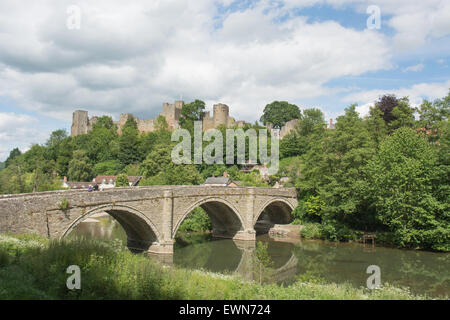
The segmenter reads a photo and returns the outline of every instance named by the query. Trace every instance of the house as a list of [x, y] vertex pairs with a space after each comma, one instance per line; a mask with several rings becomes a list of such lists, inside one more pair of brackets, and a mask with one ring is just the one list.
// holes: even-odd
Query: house
[[67, 177], [64, 177], [62, 184], [62, 187], [65, 188], [79, 190], [88, 189], [91, 184], [91, 186], [93, 185], [89, 182], [77, 182], [67, 181]]
[[[62, 184], [63, 189], [64, 188], [81, 190], [90, 188], [88, 187], [97, 184], [101, 190], [115, 187], [116, 177], [118, 176], [98, 176], [90, 182], [77, 182], [67, 181], [67, 177], [64, 177]], [[133, 186], [137, 186], [142, 177], [140, 176], [129, 176], [128, 178], [130, 187]]]
[[240, 184], [236, 181], [232, 181], [228, 176], [227, 172], [225, 170], [223, 177], [211, 177], [207, 178], [204, 184], [204, 185], [211, 186], [215, 186], [234, 187], [238, 187], [239, 185]]
[[261, 165], [259, 165], [248, 163], [244, 165], [240, 171], [246, 173], [250, 173], [254, 171], [254, 170], [258, 170], [260, 175], [264, 180], [268, 180], [269, 176], [269, 171], [267, 167], [267, 164]]
[[[100, 189], [101, 188], [106, 189], [115, 187], [116, 179], [117, 176], [97, 176], [97, 177], [93, 179], [92, 183], [98, 185]], [[129, 186], [137, 186], [139, 182], [142, 178], [142, 176], [129, 176], [128, 178], [129, 182]]]

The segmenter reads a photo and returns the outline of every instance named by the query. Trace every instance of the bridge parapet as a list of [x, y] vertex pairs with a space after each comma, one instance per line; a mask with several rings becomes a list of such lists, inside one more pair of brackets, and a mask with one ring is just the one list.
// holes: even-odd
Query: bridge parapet
[[[150, 244], [150, 249], [159, 252], [171, 252], [174, 238], [180, 224], [195, 207], [200, 206], [207, 212], [212, 221], [215, 235], [243, 240], [251, 240], [255, 238], [254, 225], [263, 213], [271, 219], [277, 219], [277, 211], [281, 212], [278, 217], [286, 223], [288, 216], [297, 204], [297, 196], [295, 188], [267, 188], [245, 187], [174, 186], [155, 186], [149, 187], [116, 188], [97, 192], [92, 192], [71, 190], [26, 194], [0, 196], [0, 233], [22, 233], [31, 232], [52, 238], [64, 237], [79, 223], [91, 215], [103, 211], [109, 213], [121, 223], [134, 247], [139, 243]], [[68, 206], [62, 207], [63, 200], [67, 200]]]

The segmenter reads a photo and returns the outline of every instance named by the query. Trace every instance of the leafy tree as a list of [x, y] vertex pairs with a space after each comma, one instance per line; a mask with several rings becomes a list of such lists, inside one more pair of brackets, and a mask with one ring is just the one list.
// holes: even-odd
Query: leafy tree
[[270, 122], [276, 128], [280, 128], [284, 126], [286, 122], [295, 119], [301, 119], [301, 112], [298, 106], [289, 103], [285, 101], [275, 101], [270, 104], [266, 105], [262, 116], [260, 119], [261, 122], [266, 125]]
[[400, 246], [419, 247], [449, 250], [450, 233], [448, 197], [445, 204], [437, 200], [433, 192], [433, 181], [438, 173], [437, 168], [438, 158], [431, 145], [413, 129], [407, 128], [400, 128], [380, 145], [379, 151], [375, 158], [368, 163], [366, 174], [369, 181], [366, 194], [371, 198], [376, 209], [378, 219], [394, 232], [396, 244]]
[[68, 175], [70, 180], [75, 181], [90, 181], [93, 177], [92, 166], [87, 156], [86, 151], [82, 150], [76, 150], [73, 154], [73, 159], [69, 163]]
[[313, 135], [325, 131], [325, 125], [324, 116], [321, 110], [313, 108], [311, 109], [306, 109], [303, 111], [303, 115], [298, 122], [295, 129], [281, 140], [280, 145], [280, 154], [282, 158], [302, 155], [308, 151], [311, 145], [315, 143]]
[[125, 174], [121, 174], [117, 176], [116, 179], [115, 187], [129, 187], [129, 183], [128, 176]]
[[94, 166], [94, 172], [96, 176], [101, 175], [116, 175], [121, 169], [121, 165], [119, 161], [117, 160], [107, 160], [107, 161], [96, 163]]
[[142, 160], [142, 156], [140, 148], [139, 133], [135, 119], [133, 117], [129, 117], [122, 130], [122, 133], [119, 139], [119, 152], [118, 157], [122, 165], [125, 166], [133, 163], [137, 163]]
[[395, 119], [395, 117], [392, 113], [393, 109], [398, 105], [398, 100], [395, 95], [390, 94], [384, 95], [375, 103], [376, 108], [378, 108], [382, 113], [382, 117], [387, 124]]
[[147, 157], [143, 162], [141, 166], [142, 170], [142, 173], [146, 178], [157, 175], [159, 173], [165, 170], [168, 165], [172, 162], [171, 156], [172, 148], [170, 145], [157, 145], [151, 153]]
[[361, 187], [364, 182], [361, 176], [362, 169], [375, 153], [375, 147], [364, 120], [360, 118], [355, 109], [356, 105], [352, 105], [345, 110], [345, 115], [338, 117], [335, 130], [327, 130], [317, 142], [311, 148], [305, 156], [305, 165], [302, 172], [303, 177], [298, 186], [304, 196], [313, 195], [318, 195], [325, 205], [323, 209], [322, 221], [329, 224], [342, 223], [347, 223], [360, 226], [369, 215], [366, 209], [367, 204], [361, 201]]
[[418, 109], [419, 115], [419, 123], [421, 127], [428, 129], [434, 128], [438, 124], [443, 121], [448, 121], [450, 113], [450, 89], [448, 94], [445, 98], [436, 100], [432, 103], [426, 100], [425, 99]]
[[22, 154], [21, 152], [18, 148], [14, 148], [10, 153], [8, 157], [5, 162], [5, 167], [8, 167], [12, 160], [14, 160], [14, 159]]
[[103, 117], [99, 117], [97, 121], [93, 124], [93, 130], [97, 129], [98, 128], [104, 128], [110, 130], [115, 133], [117, 132], [117, 125], [115, 124], [114, 123], [112, 118], [108, 116], [101, 116]]
[[193, 131], [194, 123], [194, 121], [201, 120], [203, 117], [204, 110], [205, 108], [205, 103], [200, 100], [196, 100], [183, 106], [181, 112], [181, 116], [179, 120], [180, 127], [188, 130]]

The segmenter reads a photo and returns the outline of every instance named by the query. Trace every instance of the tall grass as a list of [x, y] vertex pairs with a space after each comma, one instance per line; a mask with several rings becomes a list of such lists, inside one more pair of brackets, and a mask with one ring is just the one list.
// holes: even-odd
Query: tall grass
[[[163, 266], [143, 255], [133, 254], [126, 249], [97, 241], [80, 240], [52, 241], [27, 237], [0, 236], [0, 299], [415, 299], [424, 298], [411, 295], [407, 290], [387, 287], [372, 292], [362, 288], [358, 289], [349, 285], [325, 284], [298, 281], [287, 287], [281, 287], [275, 284], [261, 284], [245, 281], [236, 276], [227, 276], [211, 273]], [[70, 275], [65, 272], [69, 265], [78, 265], [81, 270], [81, 290], [70, 291], [66, 286], [66, 280]]]

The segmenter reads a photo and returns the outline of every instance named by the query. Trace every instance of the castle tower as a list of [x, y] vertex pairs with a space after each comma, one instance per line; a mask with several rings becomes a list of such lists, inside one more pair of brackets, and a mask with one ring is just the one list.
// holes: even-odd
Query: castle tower
[[228, 105], [218, 103], [220, 104], [213, 105], [213, 109], [214, 127], [216, 128], [221, 125], [228, 127], [229, 109]]
[[71, 131], [71, 136], [74, 137], [78, 135], [85, 134], [87, 134], [89, 130], [89, 124], [88, 111], [78, 110], [74, 112], [73, 113], [73, 117]]

